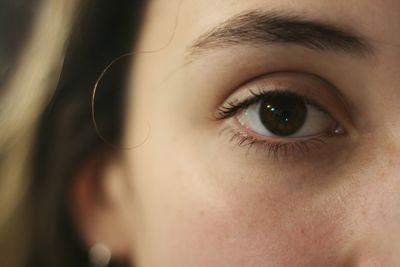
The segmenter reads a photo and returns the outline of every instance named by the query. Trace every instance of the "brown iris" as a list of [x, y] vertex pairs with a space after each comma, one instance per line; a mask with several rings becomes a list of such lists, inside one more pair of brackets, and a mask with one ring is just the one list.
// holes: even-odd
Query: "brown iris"
[[261, 102], [260, 111], [259, 110], [260, 119], [264, 126], [273, 134], [280, 136], [289, 136], [295, 134], [304, 124], [306, 119], [307, 113], [307, 109], [305, 101], [300, 97], [295, 95], [284, 93], [277, 93], [265, 97]]

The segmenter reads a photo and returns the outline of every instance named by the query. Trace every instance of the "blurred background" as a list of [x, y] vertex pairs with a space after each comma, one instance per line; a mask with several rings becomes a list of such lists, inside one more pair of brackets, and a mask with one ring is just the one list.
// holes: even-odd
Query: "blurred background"
[[38, 0], [0, 0], [0, 91], [3, 87], [6, 79], [15, 67], [17, 55], [22, 48], [27, 35], [31, 29], [33, 17], [38, 6]]
[[69, 208], [70, 189], [76, 170], [93, 154], [110, 149], [98, 133], [111, 143], [118, 145], [123, 127], [125, 84], [132, 56], [117, 62], [102, 78], [96, 97], [95, 113], [98, 129], [93, 125], [91, 99], [94, 85], [107, 65], [119, 56], [131, 52], [142, 13], [140, 7], [144, 1], [121, 0], [117, 1], [99, 0], [0, 0], [0, 267], [32, 266], [36, 267], [57, 266], [86, 266], [87, 249], [82, 243], [73, 226]]

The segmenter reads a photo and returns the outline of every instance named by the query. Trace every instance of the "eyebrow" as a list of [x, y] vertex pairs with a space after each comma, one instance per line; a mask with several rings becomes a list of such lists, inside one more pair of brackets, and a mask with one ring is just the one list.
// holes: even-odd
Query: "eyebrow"
[[333, 25], [311, 21], [299, 16], [288, 14], [272, 12], [254, 11], [249, 11], [239, 14], [231, 18], [198, 37], [189, 47], [189, 52], [190, 56], [195, 56], [219, 48], [238, 45], [249, 44], [253, 45], [262, 44], [293, 44], [302, 46], [319, 51], [327, 51], [342, 52], [356, 56], [366, 57], [373, 52], [372, 46], [360, 35], [349, 30], [345, 30]]

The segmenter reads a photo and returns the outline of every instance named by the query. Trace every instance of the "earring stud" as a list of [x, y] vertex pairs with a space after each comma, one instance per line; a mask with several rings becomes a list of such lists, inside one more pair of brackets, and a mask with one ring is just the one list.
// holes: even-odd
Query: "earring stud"
[[112, 254], [110, 248], [106, 245], [102, 243], [97, 243], [90, 248], [89, 253], [89, 259], [92, 266], [97, 267], [107, 267], [110, 262]]

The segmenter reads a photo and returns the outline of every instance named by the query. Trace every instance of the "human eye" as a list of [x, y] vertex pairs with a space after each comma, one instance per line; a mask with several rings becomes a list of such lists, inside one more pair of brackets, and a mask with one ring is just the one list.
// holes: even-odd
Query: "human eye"
[[339, 122], [344, 117], [345, 109], [338, 96], [331, 92], [328, 84], [321, 80], [309, 75], [302, 75], [290, 73], [267, 76], [242, 86], [237, 94], [226, 101], [217, 109], [216, 116], [217, 120], [225, 120], [230, 122], [224, 130], [232, 135], [230, 140], [235, 141], [239, 146], [262, 148], [267, 151], [269, 155], [290, 157], [301, 156], [319, 149], [330, 138], [344, 136], [347, 132], [343, 123]]

